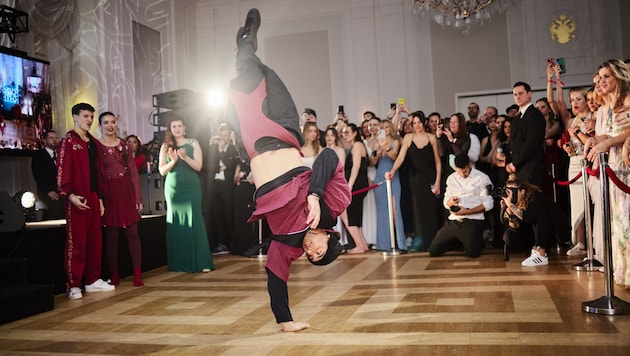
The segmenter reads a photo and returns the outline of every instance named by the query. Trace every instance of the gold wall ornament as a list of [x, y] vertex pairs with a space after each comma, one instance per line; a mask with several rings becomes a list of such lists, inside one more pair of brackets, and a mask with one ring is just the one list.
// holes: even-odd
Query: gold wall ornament
[[560, 16], [552, 21], [549, 27], [550, 32], [552, 40], [553, 40], [561, 44], [565, 44], [569, 42], [576, 37], [577, 25], [575, 21], [571, 18], [564, 15], [560, 15]]

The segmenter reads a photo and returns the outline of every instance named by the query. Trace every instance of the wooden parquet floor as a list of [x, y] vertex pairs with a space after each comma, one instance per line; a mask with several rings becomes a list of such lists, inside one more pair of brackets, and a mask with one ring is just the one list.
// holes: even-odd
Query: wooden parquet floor
[[[309, 322], [313, 328], [297, 333], [282, 333], [274, 320], [269, 306], [263, 260], [228, 255], [215, 257], [216, 271], [192, 274], [170, 272], [164, 267], [144, 274], [145, 287], [133, 288], [129, 276], [115, 292], [86, 294], [83, 300], [69, 301], [64, 295], [56, 296], [56, 310], [0, 326], [0, 354], [13, 355], [73, 354], [124, 355], [496, 355], [630, 355], [630, 315], [606, 316], [581, 312], [581, 303], [605, 295], [604, 274], [597, 272], [576, 272], [570, 267], [581, 259], [553, 255], [548, 266], [530, 268], [520, 267], [522, 255], [513, 254], [510, 262], [503, 261], [501, 251], [489, 249], [478, 259], [470, 259], [455, 251], [437, 259], [422, 253], [385, 257], [376, 251], [361, 255], [345, 255], [329, 266], [315, 268], [303, 257], [293, 265], [289, 286], [291, 307], [295, 319]], [[615, 285], [614, 295], [630, 302], [630, 292]]]

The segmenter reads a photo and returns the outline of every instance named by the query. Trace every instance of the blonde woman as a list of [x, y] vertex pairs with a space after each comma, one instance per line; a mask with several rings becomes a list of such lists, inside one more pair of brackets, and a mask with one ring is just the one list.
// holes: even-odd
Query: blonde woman
[[[603, 114], [600, 118], [604, 120], [605, 134], [591, 138], [587, 141], [585, 151], [589, 160], [596, 161], [600, 152], [609, 152], [609, 165], [619, 179], [626, 185], [630, 185], [630, 168], [624, 163], [623, 152], [623, 144], [630, 135], [630, 127], [623, 125], [622, 120], [630, 117], [630, 75], [625, 64], [619, 60], [608, 60], [599, 66], [598, 71], [600, 78], [600, 85], [604, 96], [609, 95], [608, 102], [600, 108], [599, 112]], [[611, 183], [610, 188], [611, 214], [611, 246], [612, 244], [614, 282], [630, 289], [630, 234], [626, 233], [630, 230], [630, 196]]]
[[[396, 247], [400, 250], [406, 252], [407, 248], [404, 228], [400, 206], [401, 188], [399, 174], [394, 174], [391, 180], [392, 202], [395, 225], [395, 242], [396, 246], [392, 246], [390, 226], [390, 214], [386, 186], [382, 185], [374, 189], [377, 211], [377, 222], [376, 249], [383, 251]], [[396, 135], [393, 125], [390, 120], [384, 120], [379, 123], [378, 138], [378, 146], [374, 155], [376, 170], [376, 175], [379, 179], [391, 170], [399, 153], [401, 144], [398, 135]]]
[[305, 122], [303, 129], [303, 134], [305, 142], [301, 149], [303, 154], [302, 161], [305, 166], [312, 168], [313, 163], [320, 152], [321, 152], [322, 148], [320, 144], [320, 134], [315, 122]]

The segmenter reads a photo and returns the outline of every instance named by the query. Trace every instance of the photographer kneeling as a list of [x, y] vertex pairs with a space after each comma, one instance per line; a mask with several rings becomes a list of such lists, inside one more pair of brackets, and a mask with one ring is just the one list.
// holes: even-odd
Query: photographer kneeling
[[455, 172], [446, 179], [446, 189], [443, 201], [444, 207], [450, 210], [448, 220], [437, 233], [428, 250], [432, 257], [443, 255], [447, 251], [456, 250], [463, 247], [466, 255], [474, 258], [480, 255], [485, 243], [482, 235], [485, 217], [484, 213], [492, 209], [494, 203], [488, 188], [492, 186], [490, 179], [486, 174], [474, 168], [473, 164], [466, 153], [461, 153], [455, 156]]
[[501, 202], [502, 210], [501, 218], [507, 228], [503, 236], [506, 247], [506, 261], [507, 259], [507, 250], [513, 242], [530, 242], [533, 233], [534, 244], [530, 256], [521, 263], [522, 266], [539, 266], [548, 264], [548, 258], [546, 251], [552, 241], [552, 237], [555, 237], [557, 242], [569, 241], [571, 229], [568, 218], [554, 202], [536, 186], [520, 180], [512, 173], [507, 180]]

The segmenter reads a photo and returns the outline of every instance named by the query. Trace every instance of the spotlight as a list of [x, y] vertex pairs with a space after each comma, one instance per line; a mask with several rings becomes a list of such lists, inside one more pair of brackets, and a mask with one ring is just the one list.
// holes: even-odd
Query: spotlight
[[216, 88], [213, 88], [207, 95], [207, 100], [211, 107], [216, 109], [217, 108], [221, 108], [225, 103], [226, 99], [226, 95], [224, 91], [220, 89]]
[[34, 193], [29, 191], [20, 191], [14, 195], [13, 199], [14, 201], [22, 211], [27, 222], [28, 221], [34, 221], [37, 219], [37, 215], [35, 207], [36, 202], [36, 198]]

